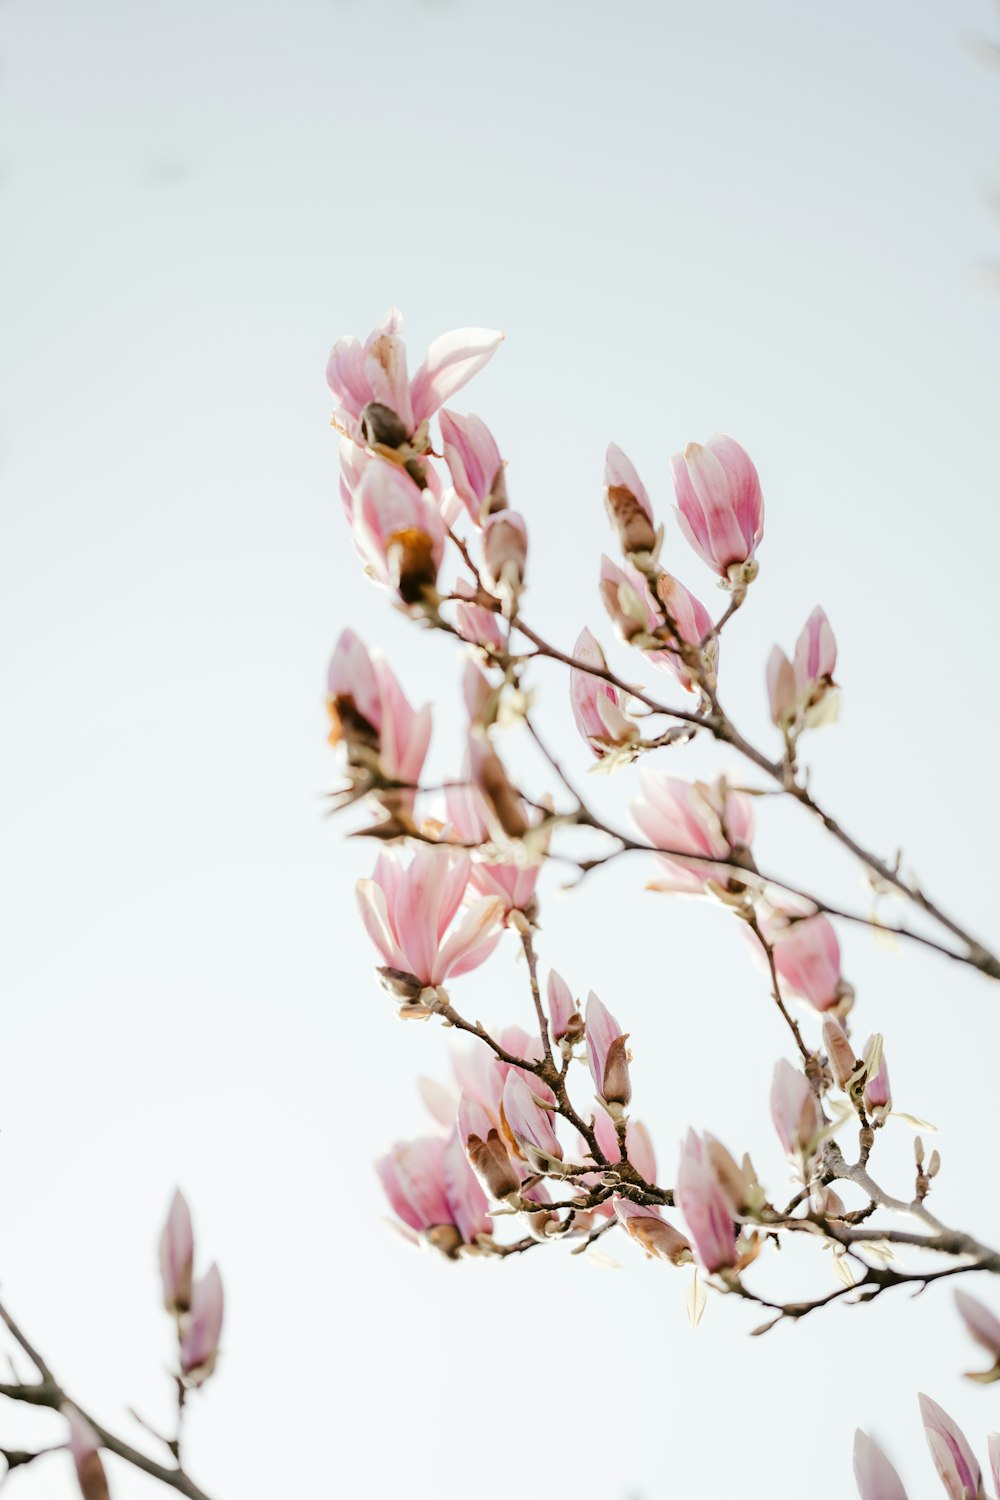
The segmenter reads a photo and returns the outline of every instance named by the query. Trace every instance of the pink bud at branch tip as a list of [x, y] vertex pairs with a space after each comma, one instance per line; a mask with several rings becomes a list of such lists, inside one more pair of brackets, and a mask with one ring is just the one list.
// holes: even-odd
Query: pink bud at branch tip
[[159, 1256], [165, 1309], [176, 1316], [187, 1311], [191, 1304], [194, 1248], [192, 1223], [189, 1207], [182, 1193], [178, 1189], [173, 1197], [160, 1241]]
[[223, 1320], [224, 1300], [222, 1280], [217, 1266], [213, 1263], [203, 1277], [194, 1284], [190, 1311], [187, 1315], [181, 1338], [180, 1351], [181, 1372], [190, 1385], [201, 1385], [212, 1373], [216, 1364]]
[[953, 1500], [978, 1499], [982, 1493], [982, 1480], [979, 1465], [962, 1431], [941, 1407], [926, 1395], [920, 1394], [918, 1399], [926, 1436], [934, 1464], [945, 1488]]
[[99, 1451], [100, 1441], [93, 1428], [76, 1408], [66, 1403], [60, 1410], [69, 1427], [69, 1448], [76, 1471], [78, 1484], [83, 1500], [109, 1500], [110, 1492]]
[[589, 1066], [597, 1092], [604, 1104], [617, 1114], [631, 1101], [631, 1088], [628, 1065], [627, 1034], [623, 1034], [617, 1022], [597, 996], [591, 991], [587, 1002], [585, 1031]]

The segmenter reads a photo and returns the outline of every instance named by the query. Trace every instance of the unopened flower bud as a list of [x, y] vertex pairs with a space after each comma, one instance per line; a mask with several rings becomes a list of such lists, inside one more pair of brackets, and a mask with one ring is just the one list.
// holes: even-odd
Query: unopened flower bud
[[77, 1409], [68, 1403], [60, 1408], [69, 1428], [69, 1447], [76, 1471], [77, 1479], [83, 1500], [109, 1500], [110, 1492], [99, 1450], [100, 1442], [94, 1430]]
[[174, 1194], [160, 1240], [159, 1254], [164, 1306], [167, 1311], [176, 1316], [187, 1311], [191, 1303], [194, 1248], [193, 1233], [190, 1211], [184, 1195], [178, 1189]]
[[515, 599], [523, 586], [528, 546], [527, 529], [523, 518], [515, 511], [503, 510], [488, 517], [483, 526], [483, 573], [488, 587], [495, 593]]
[[631, 1101], [631, 1088], [628, 1065], [627, 1034], [621, 1034], [620, 1026], [593, 991], [587, 1002], [585, 1031], [590, 1070], [599, 1095], [606, 1105], [622, 1108]]
[[776, 645], [772, 648], [767, 664], [767, 686], [771, 719], [778, 728], [787, 728], [794, 721], [796, 702], [796, 685], [794, 668], [782, 649]]
[[548, 977], [547, 990], [550, 1023], [553, 1040], [558, 1043], [566, 1041], [572, 1044], [580, 1040], [584, 1033], [584, 1022], [577, 1009], [576, 1003], [566, 982], [555, 970], [551, 970]]
[[649, 1257], [664, 1260], [676, 1266], [690, 1263], [693, 1258], [690, 1243], [684, 1235], [665, 1219], [655, 1207], [637, 1204], [628, 1199], [616, 1196], [613, 1201], [616, 1215], [632, 1239], [641, 1246]]
[[858, 1072], [858, 1064], [852, 1047], [844, 1031], [834, 1018], [828, 1016], [824, 1021], [822, 1031], [835, 1083], [845, 1092], [850, 1092], [850, 1087]]
[[624, 554], [652, 554], [656, 549], [658, 540], [649, 498], [636, 471], [628, 458], [616, 444], [610, 444], [607, 450], [605, 468], [605, 497], [609, 518], [616, 531]]
[[718, 433], [704, 445], [691, 443], [671, 460], [680, 527], [690, 544], [721, 577], [725, 585], [736, 590], [751, 582], [757, 571], [754, 555], [763, 535], [764, 507], [757, 471], [745, 450], [731, 438]]

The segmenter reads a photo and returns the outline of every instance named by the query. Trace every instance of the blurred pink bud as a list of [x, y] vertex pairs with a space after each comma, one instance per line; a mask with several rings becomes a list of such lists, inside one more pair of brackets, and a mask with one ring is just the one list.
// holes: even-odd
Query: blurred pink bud
[[956, 1424], [939, 1405], [925, 1395], [919, 1394], [919, 1405], [928, 1443], [936, 1469], [951, 1500], [978, 1500], [982, 1493], [982, 1480], [980, 1468], [964, 1435]]
[[[638, 726], [624, 714], [620, 706], [620, 695], [612, 685], [588, 672], [573, 668], [570, 673], [570, 701], [577, 729], [599, 759], [611, 748], [632, 743], [640, 736]], [[583, 628], [573, 650], [574, 659], [586, 666], [606, 672], [607, 664], [602, 649], [589, 629]]]
[[499, 939], [499, 925], [503, 914], [502, 903], [494, 897], [473, 902], [457, 925], [451, 927], [469, 883], [470, 865], [467, 857], [457, 856], [445, 846], [420, 847], [406, 868], [394, 854], [381, 853], [372, 878], [357, 882], [358, 901], [365, 927], [390, 970], [415, 979], [422, 986], [434, 987], [477, 967], [489, 956]]
[[440, 406], [469, 380], [492, 356], [504, 336], [491, 330], [465, 329], [441, 336], [431, 344], [425, 362], [412, 381], [408, 381], [405, 349], [400, 336], [402, 316], [392, 307], [363, 345], [353, 336], [342, 337], [333, 348], [327, 367], [327, 382], [338, 402], [336, 417], [354, 440], [399, 449]]
[[852, 994], [842, 977], [840, 946], [834, 927], [825, 915], [818, 914], [800, 920], [790, 921], [785, 926], [767, 924], [766, 936], [772, 946], [775, 965], [783, 992], [805, 1001], [821, 1012], [835, 1008]]
[[356, 546], [371, 573], [379, 583], [396, 591], [405, 603], [418, 603], [433, 592], [444, 551], [445, 529], [441, 514], [429, 491], [421, 489], [405, 470], [393, 463], [377, 459], [366, 466], [354, 495], [352, 528]]
[[628, 1065], [627, 1034], [622, 1034], [618, 1023], [592, 990], [587, 1001], [585, 1030], [589, 1068], [599, 1096], [608, 1106], [626, 1107], [631, 1099], [631, 1088]]
[[790, 726], [795, 717], [797, 693], [795, 669], [782, 649], [776, 644], [772, 649], [767, 662], [766, 677], [771, 720], [779, 728]]
[[188, 1311], [191, 1302], [194, 1248], [193, 1231], [189, 1206], [180, 1190], [175, 1190], [165, 1224], [160, 1238], [159, 1255], [164, 1304], [167, 1311], [175, 1315]]
[[470, 724], [477, 725], [486, 725], [492, 722], [495, 716], [496, 692], [488, 677], [475, 661], [470, 659], [466, 662], [462, 678], [463, 697]]
[[459, 636], [468, 643], [481, 646], [497, 652], [504, 652], [507, 644], [507, 627], [502, 615], [475, 602], [476, 593], [464, 579], [457, 579], [453, 593], [466, 597], [471, 602], [457, 602], [455, 606], [455, 621]]
[[701, 1139], [691, 1128], [682, 1149], [676, 1182], [675, 1196], [692, 1238], [699, 1261], [708, 1273], [736, 1266], [738, 1257], [731, 1209], [719, 1184]]
[[[749, 797], [728, 789], [723, 781], [710, 785], [690, 782], [647, 769], [641, 773], [642, 796], [629, 804], [636, 825], [658, 850], [671, 852], [659, 861], [668, 878], [657, 881], [655, 888], [693, 893], [704, 891], [709, 880], [725, 888], [740, 872], [712, 862], [747, 855], [753, 831], [753, 814]], [[682, 856], [695, 856], [690, 861]]]
[[[498, 897], [503, 903], [505, 917], [515, 910], [531, 915], [535, 909], [535, 892], [541, 868], [540, 864], [528, 865], [485, 860], [473, 858], [470, 868], [470, 888], [483, 897]], [[472, 785], [450, 785], [444, 790], [449, 821], [456, 835], [465, 844], [485, 843], [488, 837], [481, 795]]]
[[483, 578], [488, 588], [500, 597], [516, 597], [524, 583], [528, 544], [527, 528], [522, 515], [510, 510], [504, 510], [488, 516], [483, 524], [482, 541]]
[[821, 607], [816, 607], [810, 615], [796, 643], [794, 668], [797, 688], [800, 694], [806, 694], [812, 686], [824, 678], [832, 678], [836, 664], [837, 654], [835, 638], [826, 615]]
[[615, 1214], [628, 1233], [644, 1250], [648, 1256], [664, 1260], [676, 1266], [690, 1263], [692, 1258], [690, 1242], [676, 1228], [665, 1220], [657, 1208], [638, 1204], [628, 1199], [616, 1196], [613, 1201]]
[[992, 1383], [1000, 1378], [1000, 1320], [982, 1303], [975, 1298], [961, 1291], [956, 1291], [955, 1296], [956, 1305], [969, 1333], [990, 1355], [993, 1361], [993, 1367], [986, 1372], [970, 1374], [972, 1378], [982, 1383]]
[[494, 750], [487, 735], [483, 733], [471, 733], [469, 737], [469, 767], [473, 784], [482, 797], [488, 820], [494, 824], [493, 833], [512, 839], [521, 839], [530, 827], [523, 801], [510, 781], [503, 763]]
[[758, 572], [754, 556], [763, 534], [764, 506], [757, 471], [745, 450], [731, 438], [718, 433], [703, 446], [691, 442], [682, 454], [675, 455], [671, 464], [678, 509], [678, 519], [685, 537], [702, 559], [733, 587], [746, 586]]
[[504, 470], [498, 447], [490, 431], [477, 415], [462, 416], [443, 409], [439, 415], [444, 457], [450, 471], [453, 485], [473, 522], [480, 526], [487, 516], [507, 507]]
[[809, 1156], [815, 1148], [816, 1139], [822, 1128], [823, 1122], [816, 1097], [808, 1080], [784, 1058], [776, 1064], [771, 1094], [771, 1112], [776, 1131], [787, 1154], [791, 1156]]
[[566, 982], [554, 969], [548, 974], [547, 995], [551, 1032], [554, 1042], [559, 1043], [565, 1040], [571, 1045], [580, 1040], [584, 1033], [584, 1023], [578, 1011], [576, 1002]]
[[181, 1372], [189, 1384], [200, 1385], [212, 1374], [216, 1364], [223, 1321], [224, 1301], [222, 1280], [217, 1266], [213, 1263], [203, 1277], [194, 1283], [190, 1311], [186, 1319], [180, 1345], [180, 1358]]
[[845, 1092], [849, 1092], [859, 1070], [859, 1065], [852, 1046], [844, 1030], [834, 1017], [828, 1015], [823, 1023], [822, 1034], [834, 1080], [838, 1087]]
[[861, 1500], [907, 1500], [906, 1493], [896, 1471], [877, 1444], [859, 1428], [855, 1433], [854, 1450], [854, 1473]]
[[67, 1403], [60, 1408], [69, 1428], [69, 1449], [75, 1466], [78, 1483], [83, 1500], [110, 1500], [110, 1490], [99, 1452], [100, 1440], [90, 1424], [75, 1407]]
[[632, 463], [618, 446], [612, 443], [607, 449], [605, 465], [605, 494], [607, 511], [624, 553], [652, 554], [656, 550], [657, 538], [652, 508], [648, 495]]
[[703, 1139], [705, 1156], [734, 1216], [742, 1214], [750, 1209], [754, 1185], [743, 1168], [738, 1164], [725, 1146], [710, 1133], [705, 1132]]
[[[384, 776], [416, 786], [428, 749], [431, 731], [431, 706], [425, 705], [418, 713], [413, 709], [380, 651], [368, 652], [353, 630], [343, 630], [332, 657], [328, 674], [328, 707], [332, 724], [330, 743], [345, 742], [349, 763], [371, 768], [372, 757]], [[415, 792], [404, 799], [412, 811]]]
[[[878, 1122], [882, 1122], [892, 1110], [892, 1097], [887, 1065], [883, 1051], [880, 1059], [878, 1069], [866, 1080], [863, 1095], [863, 1104], [869, 1115]], [[866, 1043], [864, 1054], [867, 1059], [874, 1038], [869, 1037]]]
[[534, 1172], [549, 1172], [555, 1163], [562, 1160], [562, 1149], [553, 1129], [550, 1112], [539, 1105], [530, 1086], [516, 1070], [510, 1069], [505, 1080], [502, 1103], [504, 1118], [513, 1139]]

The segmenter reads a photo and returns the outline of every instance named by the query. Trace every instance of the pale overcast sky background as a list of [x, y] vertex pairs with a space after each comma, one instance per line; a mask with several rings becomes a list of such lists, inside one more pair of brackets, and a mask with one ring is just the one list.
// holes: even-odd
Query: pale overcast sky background
[[[924, 1388], [960, 1420], [983, 1456], [999, 1397], [958, 1377], [975, 1361], [944, 1288], [827, 1314], [751, 1342], [752, 1312], [714, 1298], [699, 1329], [687, 1326], [682, 1277], [615, 1242], [616, 1272], [554, 1250], [500, 1265], [436, 1263], [389, 1234], [370, 1160], [394, 1139], [426, 1128], [415, 1076], [446, 1074], [449, 1039], [438, 1027], [399, 1027], [377, 988], [351, 889], [374, 855], [324, 819], [321, 795], [337, 780], [322, 708], [326, 656], [345, 622], [386, 647], [414, 697], [441, 703], [433, 768], [455, 770], [459, 755], [453, 653], [409, 627], [363, 578], [342, 524], [323, 363], [340, 332], [366, 333], [391, 301], [404, 308], [415, 362], [436, 332], [470, 323], [505, 328], [509, 340], [460, 406], [485, 415], [510, 461], [509, 489], [532, 527], [532, 615], [566, 646], [586, 621], [608, 636], [594, 586], [606, 535], [599, 484], [608, 439], [628, 449], [667, 520], [669, 557], [689, 586], [720, 603], [668, 516], [669, 453], [721, 427], [756, 457], [769, 505], [760, 581], [725, 645], [722, 681], [735, 712], [765, 738], [764, 659], [822, 601], [840, 639], [844, 717], [809, 748], [818, 788], [881, 851], [902, 849], [929, 887], [995, 939], [998, 294], [987, 268], [1000, 257], [1000, 78], [976, 48], [999, 22], [987, 0], [841, 0], [837, 5], [748, 0], [573, 1], [177, 0], [170, 4], [8, 0], [0, 8], [0, 192], [4, 357], [0, 366], [3, 1086], [0, 1092], [0, 1278], [3, 1295], [69, 1388], [105, 1422], [141, 1439], [123, 1409], [168, 1421], [170, 1332], [158, 1305], [155, 1242], [175, 1182], [193, 1202], [200, 1253], [221, 1263], [228, 1297], [223, 1360], [190, 1412], [189, 1467], [213, 1496], [505, 1497], [545, 1487], [589, 1500], [848, 1495], [855, 1425], [882, 1439], [916, 1497], [936, 1494], [914, 1396]], [[720, 910], [647, 895], [640, 863], [546, 902], [540, 952], [581, 991], [593, 985], [632, 1033], [636, 1113], [652, 1126], [667, 1179], [689, 1122], [749, 1151], [777, 1194], [788, 1174], [767, 1115], [770, 1072], [786, 1041], [734, 923]], [[898, 1105], [941, 1124], [938, 1213], [1000, 1240], [992, 1155], [1000, 992], [947, 962], [882, 949], [854, 930], [842, 935], [861, 1030], [883, 1029]], [[759, 842], [765, 863], [863, 905], [857, 874], [794, 814], [766, 807]], [[470, 1012], [528, 1022], [525, 980], [508, 943], [482, 972], [454, 986]], [[76, 1489], [60, 1454], [11, 1479], [10, 1494], [66, 1500]], [[583, 775], [559, 679], [542, 675], [545, 724]], [[3, 1408], [0, 1446], [55, 1432], [42, 1414]], [[912, 1138], [895, 1122], [882, 1148], [889, 1178], [905, 1189]], [[836, 1285], [820, 1256], [789, 1265], [787, 1295]], [[147, 1500], [157, 1488], [110, 1461], [115, 1500]], [[670, 764], [692, 776], [721, 761], [691, 746]]]

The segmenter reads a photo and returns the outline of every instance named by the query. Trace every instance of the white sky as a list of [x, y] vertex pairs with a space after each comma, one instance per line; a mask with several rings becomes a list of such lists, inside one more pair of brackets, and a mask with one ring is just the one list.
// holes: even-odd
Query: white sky
[[[552, 1251], [500, 1266], [436, 1264], [386, 1233], [370, 1158], [425, 1125], [414, 1076], [445, 1073], [448, 1040], [437, 1028], [399, 1028], [375, 987], [351, 892], [373, 855], [323, 820], [320, 795], [336, 781], [321, 706], [326, 655], [344, 622], [385, 645], [415, 697], [442, 701], [434, 766], [455, 768], [453, 656], [406, 625], [362, 578], [342, 526], [323, 362], [339, 332], [366, 333], [390, 301], [405, 309], [414, 356], [434, 333], [466, 323], [505, 327], [509, 340], [469, 397], [510, 457], [509, 486], [532, 526], [533, 616], [564, 644], [603, 622], [593, 583], [606, 534], [598, 490], [606, 441], [624, 445], [665, 513], [668, 454], [722, 427], [754, 453], [769, 504], [760, 582], [723, 655], [727, 699], [764, 736], [763, 661], [822, 601], [839, 635], [845, 714], [812, 748], [818, 787], [887, 854], [900, 844], [932, 890], [994, 933], [997, 295], [983, 269], [1000, 251], [989, 195], [1000, 176], [1000, 77], [975, 56], [974, 39], [997, 29], [986, 0], [789, 3], [378, 3], [374, 0], [178, 0], [168, 5], [8, 0], [0, 8], [0, 144], [5, 349], [0, 376], [4, 1052], [0, 1128], [2, 1292], [72, 1392], [123, 1431], [127, 1403], [166, 1420], [168, 1331], [157, 1307], [154, 1244], [175, 1181], [189, 1194], [205, 1259], [220, 1260], [229, 1300], [223, 1365], [191, 1413], [190, 1468], [214, 1496], [512, 1496], [543, 1471], [578, 1500], [664, 1500], [672, 1494], [844, 1497], [856, 1424], [881, 1437], [916, 1496], [935, 1492], [914, 1402], [922, 1387], [960, 1419], [982, 1454], [998, 1398], [958, 1378], [973, 1359], [945, 1291], [832, 1313], [751, 1343], [752, 1314], [715, 1299], [696, 1333], [686, 1325], [680, 1277], [621, 1248], [618, 1273]], [[786, 1172], [766, 1114], [771, 1066], [785, 1043], [735, 926], [719, 911], [644, 895], [639, 865], [546, 906], [541, 951], [579, 990], [594, 985], [634, 1037], [636, 1113], [651, 1123], [667, 1177], [688, 1122], [750, 1151], [776, 1192]], [[884, 951], [846, 932], [845, 965], [859, 992], [858, 1027], [884, 1030], [898, 1103], [943, 1125], [937, 1212], [997, 1241], [1000, 1215], [989, 1194], [1000, 995], [952, 965]], [[759, 843], [766, 862], [861, 902], [857, 877], [793, 816], [769, 809]], [[455, 995], [482, 1016], [527, 1020], [524, 976], [508, 947]], [[65, 1458], [19, 1475], [11, 1493], [60, 1500], [75, 1493]], [[51, 1430], [24, 1409], [0, 1411], [0, 1445]], [[704, 595], [709, 582], [668, 524], [669, 547], [684, 580]], [[901, 1188], [911, 1141], [897, 1125], [882, 1146]], [[156, 1493], [135, 1474], [112, 1467], [115, 1500]], [[827, 1266], [796, 1267], [798, 1289], [834, 1286]], [[692, 775], [719, 760], [689, 748], [671, 765]], [[570, 733], [558, 680], [544, 722]]]

